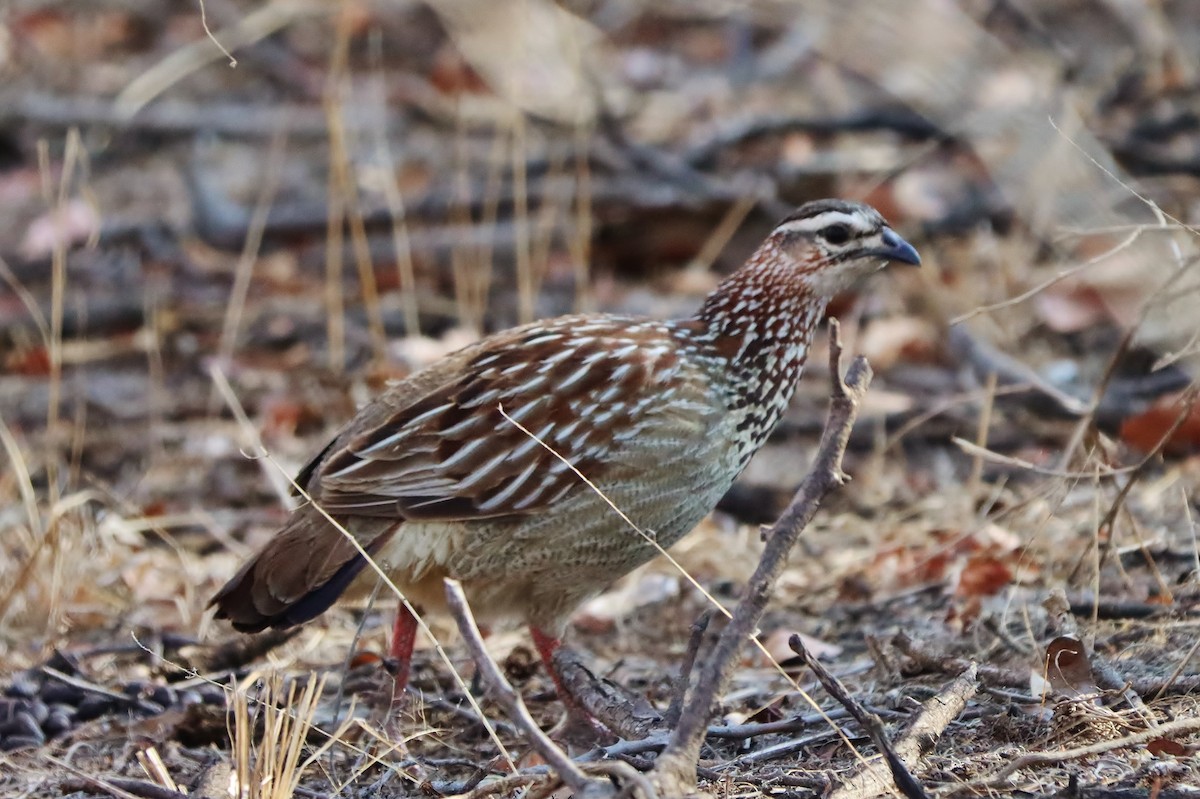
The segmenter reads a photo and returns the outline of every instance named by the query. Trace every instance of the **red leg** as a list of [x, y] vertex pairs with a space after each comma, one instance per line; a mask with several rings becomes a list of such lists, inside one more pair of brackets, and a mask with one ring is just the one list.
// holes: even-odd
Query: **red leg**
[[566, 711], [566, 716], [550, 736], [554, 737], [556, 733], [566, 740], [574, 739], [587, 741], [589, 745], [598, 741], [612, 742], [614, 735], [599, 721], [592, 716], [574, 696], [568, 691], [554, 662], [554, 655], [560, 646], [560, 640], [531, 625], [530, 629], [533, 642], [554, 683], [557, 694]]
[[393, 687], [392, 702], [394, 706], [403, 695], [409, 679], [412, 655], [418, 626], [416, 618], [405, 605], [401, 605], [397, 610], [389, 652], [389, 656], [396, 664]]
[[530, 631], [533, 642], [546, 668], [554, 683], [559, 700], [571, 711], [577, 711], [585, 717], [590, 716], [566, 688], [559, 672], [554, 662], [554, 655], [561, 645], [560, 639], [552, 636], [535, 626], [531, 626]]

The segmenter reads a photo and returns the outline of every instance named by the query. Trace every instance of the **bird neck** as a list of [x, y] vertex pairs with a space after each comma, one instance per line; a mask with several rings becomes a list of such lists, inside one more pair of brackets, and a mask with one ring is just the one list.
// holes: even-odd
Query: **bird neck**
[[726, 386], [730, 410], [745, 415], [737, 427], [753, 449], [762, 443], [781, 417], [792, 396], [806, 359], [815, 328], [823, 315], [827, 299], [815, 294], [800, 276], [800, 271], [781, 257], [770, 240], [739, 270], [727, 278], [710, 294], [690, 322], [697, 342], [730, 379]]
[[778, 355], [798, 347], [806, 350], [827, 303], [827, 299], [816, 295], [803, 278], [803, 271], [783, 258], [772, 241], [768, 240], [744, 266], [723, 280], [709, 295], [690, 321], [697, 338], [707, 343], [716, 354], [727, 360], [735, 368], [750, 365], [756, 356], [773, 353]]

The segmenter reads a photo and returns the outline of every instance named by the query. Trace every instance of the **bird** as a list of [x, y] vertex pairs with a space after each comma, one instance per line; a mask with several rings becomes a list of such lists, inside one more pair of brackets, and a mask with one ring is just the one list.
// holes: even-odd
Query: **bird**
[[[713, 509], [780, 420], [795, 390], [814, 336], [829, 301], [890, 262], [920, 265], [920, 256], [872, 206], [830, 198], [807, 202], [783, 219], [743, 265], [720, 282], [691, 317], [668, 321], [608, 314], [569, 315], [506, 329], [463, 348], [392, 385], [360, 410], [300, 472], [294, 481], [308, 499], [211, 599], [217, 615], [245, 633], [293, 626], [313, 620], [347, 592], [365, 594], [378, 578], [362, 553], [374, 559], [417, 611], [445, 611], [443, 579], [458, 579], [479, 622], [524, 621], [565, 706], [572, 703], [553, 661], [571, 611], [687, 534]], [[402, 603], [392, 631], [394, 698], [402, 695], [408, 679], [418, 621]]]

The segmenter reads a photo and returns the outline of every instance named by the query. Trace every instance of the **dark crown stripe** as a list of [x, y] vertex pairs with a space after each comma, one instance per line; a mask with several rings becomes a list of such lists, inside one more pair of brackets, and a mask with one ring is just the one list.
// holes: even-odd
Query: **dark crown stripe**
[[880, 225], [886, 225], [886, 220], [874, 209], [861, 203], [832, 199], [813, 201], [806, 203], [780, 221], [777, 227], [792, 222], [814, 218], [822, 214], [830, 212], [838, 212], [852, 215], [856, 214], [871, 219], [877, 220]]

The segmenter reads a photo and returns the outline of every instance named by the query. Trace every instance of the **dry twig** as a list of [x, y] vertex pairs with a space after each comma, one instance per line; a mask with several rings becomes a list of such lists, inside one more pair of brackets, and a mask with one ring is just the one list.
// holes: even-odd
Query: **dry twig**
[[[894, 752], [898, 760], [904, 764], [916, 763], [928, 753], [946, 728], [962, 711], [966, 704], [975, 694], [979, 684], [973, 663], [966, 671], [948, 684], [943, 690], [923, 704], [921, 712], [894, 747]], [[845, 782], [841, 787], [830, 795], [830, 799], [861, 799], [887, 793], [893, 778], [893, 764], [882, 761], [878, 761]]]
[[1027, 753], [1012, 760], [999, 770], [981, 780], [977, 785], [995, 785], [1003, 782], [1011, 775], [1025, 768], [1042, 765], [1055, 764], [1145, 743], [1158, 738], [1170, 739], [1200, 731], [1200, 717], [1189, 717], [1175, 720], [1156, 727], [1115, 739], [1100, 742], [1086, 746], [1048, 751]]
[[791, 503], [771, 529], [763, 554], [747, 588], [746, 594], [723, 631], [680, 714], [679, 722], [652, 773], [661, 794], [674, 796], [693, 793], [696, 786], [696, 768], [713, 703], [728, 687], [744, 645], [756, 628], [791, 549], [815, 514], [824, 496], [848, 479], [841, 467], [842, 459], [857, 412], [872, 376], [869, 364], [861, 357], [854, 359], [843, 381], [841, 369], [842, 349], [837, 321], [830, 319], [831, 406], [828, 419], [812, 469], [797, 491]]
[[676, 686], [669, 705], [663, 717], [663, 721], [668, 727], [672, 727], [678, 722], [686, 695], [687, 687], [694, 669], [696, 659], [704, 637], [712, 617], [711, 609], [701, 614], [691, 626], [689, 639], [685, 655], [681, 664]]
[[554, 662], [564, 686], [571, 696], [593, 717], [624, 739], [640, 740], [646, 738], [662, 727], [663, 718], [644, 697], [627, 690], [618, 683], [597, 676], [583, 662], [577, 654], [564, 647], [554, 654]]
[[789, 647], [804, 659], [805, 663], [829, 694], [841, 704], [867, 732], [873, 742], [883, 755], [896, 787], [909, 799], [927, 799], [927, 794], [921, 785], [914, 777], [887, 737], [880, 718], [867, 710], [852, 697], [840, 680], [826, 669], [805, 647], [799, 634], [789, 637]]

